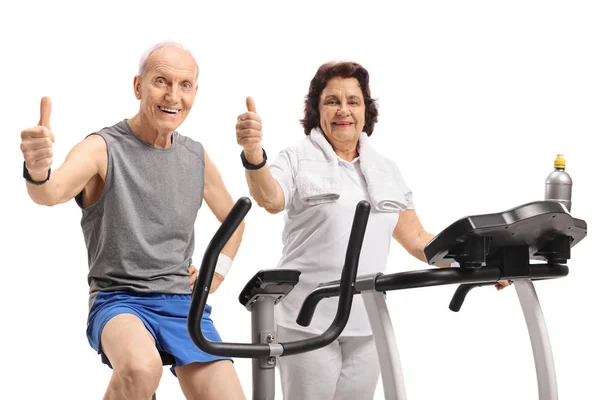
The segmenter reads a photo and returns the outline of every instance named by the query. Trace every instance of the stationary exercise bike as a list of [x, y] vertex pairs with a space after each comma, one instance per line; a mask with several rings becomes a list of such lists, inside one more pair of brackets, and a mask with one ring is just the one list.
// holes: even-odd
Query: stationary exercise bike
[[252, 328], [252, 343], [239, 343], [213, 342], [206, 339], [201, 331], [201, 320], [209, 292], [218, 256], [251, 207], [251, 201], [246, 197], [242, 197], [236, 203], [210, 242], [204, 255], [193, 290], [187, 325], [191, 339], [200, 349], [210, 354], [231, 357], [252, 358], [253, 384], [253, 399], [270, 400], [275, 399], [275, 368], [278, 357], [308, 352], [329, 345], [342, 333], [350, 315], [361, 248], [370, 211], [370, 204], [364, 200], [357, 204], [344, 265], [336, 294], [340, 297], [336, 315], [329, 328], [319, 335], [308, 339], [283, 343], [277, 342], [274, 318], [274, 308], [294, 287], [298, 283], [300, 271], [285, 269], [261, 270], [247, 283], [239, 296], [240, 303], [251, 312]]
[[[407, 400], [400, 360], [392, 324], [385, 299], [385, 293], [394, 290], [453, 284], [460, 284], [450, 303], [450, 310], [459, 311], [469, 291], [478, 286], [493, 285], [502, 280], [508, 280], [514, 283], [528, 329], [535, 363], [539, 400], [558, 400], [556, 376], [550, 341], [539, 301], [532, 281], [560, 278], [568, 274], [567, 260], [570, 259], [571, 249], [587, 235], [587, 225], [585, 221], [572, 217], [564, 205], [556, 201], [539, 201], [529, 203], [498, 213], [470, 216], [458, 220], [443, 230], [425, 248], [426, 259], [430, 265], [457, 262], [460, 268], [429, 269], [390, 274], [380, 274], [357, 277], [354, 294], [361, 294], [365, 304], [373, 333], [380, 365], [385, 399]], [[298, 324], [305, 326], [309, 324], [320, 299], [336, 296], [340, 287], [339, 281], [320, 284], [307, 296], [297, 319]]]

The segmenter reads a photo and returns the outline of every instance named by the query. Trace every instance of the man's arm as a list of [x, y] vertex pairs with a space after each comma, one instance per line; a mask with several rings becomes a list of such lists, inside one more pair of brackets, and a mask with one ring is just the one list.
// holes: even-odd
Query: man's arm
[[[225, 185], [218, 169], [205, 151], [205, 175], [204, 200], [219, 222], [223, 222], [235, 203]], [[226, 255], [233, 260], [240, 246], [244, 229], [244, 221], [241, 223], [223, 249], [222, 253]]]
[[[82, 191], [91, 178], [98, 174], [105, 180], [107, 163], [106, 144], [102, 138], [97, 135], [91, 135], [78, 144], [70, 151], [61, 167], [51, 172], [50, 179], [41, 185], [35, 185], [28, 182], [26, 184], [29, 196], [36, 204], [51, 206], [69, 201]], [[21, 148], [26, 166], [32, 179], [36, 181], [44, 181], [52, 164], [52, 149], [54, 137], [49, 124], [51, 105], [49, 98], [43, 98], [41, 103], [40, 120], [38, 126], [24, 130], [21, 134]]]

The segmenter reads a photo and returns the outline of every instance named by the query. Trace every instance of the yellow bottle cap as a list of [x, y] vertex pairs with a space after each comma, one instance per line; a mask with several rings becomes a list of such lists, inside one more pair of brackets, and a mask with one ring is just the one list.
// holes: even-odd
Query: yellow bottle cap
[[563, 170], [566, 166], [566, 161], [563, 154], [557, 154], [557, 157], [554, 162], [554, 167], [557, 168], [563, 168]]

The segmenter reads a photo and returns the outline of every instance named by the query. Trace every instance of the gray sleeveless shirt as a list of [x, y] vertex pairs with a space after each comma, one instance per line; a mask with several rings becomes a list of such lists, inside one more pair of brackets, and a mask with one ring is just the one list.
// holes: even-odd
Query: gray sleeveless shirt
[[[81, 224], [88, 254], [89, 271], [88, 282], [90, 287], [89, 308], [93, 305], [98, 292], [122, 290], [145, 293], [191, 294], [188, 275], [195, 243], [194, 224], [203, 199], [205, 166], [204, 149], [200, 143], [173, 131], [171, 147], [164, 149], [157, 148], [144, 142], [135, 135], [125, 120], [94, 133], [104, 138], [107, 146], [108, 163], [104, 190], [99, 200], [82, 211]], [[76, 200], [81, 208], [81, 199], [79, 195]]]

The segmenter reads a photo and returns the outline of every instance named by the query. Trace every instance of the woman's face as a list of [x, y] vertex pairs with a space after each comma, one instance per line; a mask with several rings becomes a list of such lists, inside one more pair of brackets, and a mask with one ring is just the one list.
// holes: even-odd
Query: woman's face
[[359, 83], [356, 78], [350, 78], [334, 77], [328, 81], [321, 94], [319, 103], [320, 121], [321, 128], [330, 143], [348, 143], [353, 142], [357, 143], [365, 124], [365, 106], [362, 91]]

